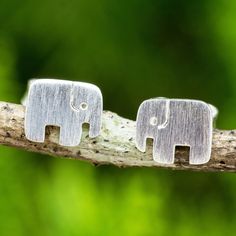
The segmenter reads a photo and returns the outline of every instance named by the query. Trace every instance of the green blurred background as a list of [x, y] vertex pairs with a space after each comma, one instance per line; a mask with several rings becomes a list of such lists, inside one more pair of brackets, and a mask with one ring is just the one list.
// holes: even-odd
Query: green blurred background
[[[131, 119], [135, 119], [139, 104], [145, 99], [158, 96], [202, 99], [219, 107], [218, 127], [224, 129], [236, 128], [236, 0], [213, 0], [118, 0], [48, 0], [34, 1], [0, 0], [0, 100], [19, 103], [29, 78], [38, 77], [47, 77], [85, 81], [97, 84], [103, 92], [105, 109], [111, 110]], [[236, 228], [236, 175], [219, 173], [198, 173], [142, 168], [119, 169], [115, 167], [95, 167], [79, 161], [63, 160], [30, 153], [6, 147], [0, 147], [0, 235], [165, 235], [232, 235]]]

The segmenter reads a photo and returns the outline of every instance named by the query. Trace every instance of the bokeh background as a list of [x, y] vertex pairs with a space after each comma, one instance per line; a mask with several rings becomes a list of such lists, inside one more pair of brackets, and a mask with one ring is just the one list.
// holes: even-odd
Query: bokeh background
[[[97, 84], [103, 92], [105, 109], [114, 111], [127, 118], [135, 119], [139, 104], [145, 99], [158, 96], [199, 99], [215, 104], [219, 109], [218, 127], [224, 129], [236, 128], [236, 1], [232, 0], [145, 0], [56, 0], [26, 1], [10, 0], [0, 0], [0, 100], [19, 103], [29, 78], [38, 77], [48, 77], [91, 82]], [[219, 173], [198, 173], [142, 168], [119, 169], [111, 166], [97, 167], [78, 161], [58, 159], [1, 146], [0, 151], [0, 235], [136, 235], [232, 235], [236, 228], [236, 175]]]

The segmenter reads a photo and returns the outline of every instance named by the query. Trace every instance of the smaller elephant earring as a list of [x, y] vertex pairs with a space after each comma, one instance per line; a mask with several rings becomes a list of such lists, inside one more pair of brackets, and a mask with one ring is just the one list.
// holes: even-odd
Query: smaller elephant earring
[[88, 83], [59, 80], [49, 79], [30, 80], [28, 91], [22, 103], [26, 106], [25, 121], [25, 133], [28, 140], [36, 142], [44, 142], [45, 138], [45, 130], [46, 126], [56, 126], [60, 127], [60, 131], [59, 144], [63, 146], [76, 146], [80, 144], [82, 133], [82, 123], [90, 123], [89, 135], [92, 139], [100, 134], [102, 117], [103, 103], [102, 94], [100, 90], [97, 86]]
[[139, 108], [137, 116], [136, 141], [136, 146], [140, 151], [145, 152], [146, 148], [146, 141], [148, 137], [153, 139], [153, 160], [162, 164], [174, 164], [175, 150], [176, 146], [186, 146], [190, 147], [190, 155], [189, 160], [190, 164], [202, 164], [206, 163], [210, 160], [212, 143], [213, 123], [213, 119], [218, 115], [218, 110], [213, 106], [197, 100], [177, 99], [156, 98], [144, 101]]

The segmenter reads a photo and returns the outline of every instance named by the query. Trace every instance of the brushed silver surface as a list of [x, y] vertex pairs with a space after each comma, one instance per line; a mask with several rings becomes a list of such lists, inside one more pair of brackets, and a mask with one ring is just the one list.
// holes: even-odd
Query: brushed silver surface
[[26, 107], [25, 124], [25, 133], [28, 140], [36, 142], [44, 142], [45, 138], [45, 130], [46, 126], [56, 126], [60, 127], [60, 133], [59, 144], [63, 146], [76, 146], [80, 144], [82, 132], [82, 123], [89, 123], [90, 127], [89, 134], [91, 138], [98, 136], [101, 129], [101, 121], [103, 106], [102, 94], [100, 90], [97, 86], [88, 83], [49, 79], [38, 79], [30, 81], [27, 95], [25, 97], [23, 102]]
[[136, 146], [140, 151], [145, 152], [147, 138], [153, 139], [153, 160], [162, 164], [174, 164], [175, 150], [176, 146], [186, 146], [190, 147], [190, 151], [189, 164], [202, 164], [206, 163], [210, 160], [212, 143], [213, 119], [217, 116], [218, 112], [215, 107], [201, 101], [184, 99], [154, 98], [156, 99], [150, 99], [145, 101], [140, 105], [137, 116], [136, 141]]

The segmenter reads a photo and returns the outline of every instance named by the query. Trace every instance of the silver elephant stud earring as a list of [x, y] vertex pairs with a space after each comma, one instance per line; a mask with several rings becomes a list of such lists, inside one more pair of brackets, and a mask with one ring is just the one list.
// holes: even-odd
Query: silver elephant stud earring
[[63, 146], [76, 146], [80, 144], [82, 132], [82, 123], [90, 123], [89, 136], [92, 138], [98, 136], [100, 132], [103, 106], [103, 101], [101, 91], [97, 86], [87, 83], [48, 79], [38, 79], [30, 81], [28, 91], [23, 104], [26, 106], [25, 123], [25, 135], [28, 140], [36, 142], [44, 142], [45, 138], [45, 127], [51, 125], [60, 127], [60, 131], [59, 144]]
[[217, 117], [218, 112], [216, 108], [201, 101], [194, 100], [158, 98], [144, 101], [139, 108], [137, 118], [136, 143], [137, 148], [144, 153], [146, 149], [146, 141], [148, 137], [153, 139], [153, 160], [162, 164], [174, 164], [175, 150], [176, 146], [186, 146], [190, 147], [190, 151], [189, 164], [202, 164], [206, 163], [210, 160], [212, 143], [213, 125], [213, 119]]

